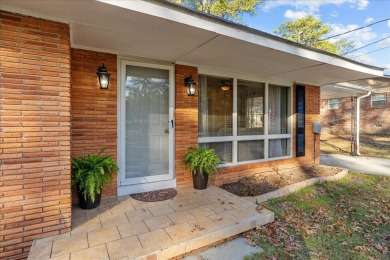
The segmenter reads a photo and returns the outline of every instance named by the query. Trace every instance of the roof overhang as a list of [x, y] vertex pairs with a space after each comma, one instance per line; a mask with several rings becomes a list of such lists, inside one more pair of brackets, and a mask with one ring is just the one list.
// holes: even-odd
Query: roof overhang
[[212, 69], [242, 75], [248, 75], [264, 79], [304, 83], [319, 86], [343, 82], [348, 82], [379, 77], [383, 75], [383, 69], [359, 63], [331, 54], [288, 41], [272, 35], [172, 4], [161, 1], [103, 0], [69, 0], [65, 1], [61, 0], [1, 0], [0, 8], [6, 10], [43, 18], [70, 23], [71, 33], [71, 47], [76, 48], [81, 48], [109, 52], [129, 56], [166, 62], [192, 65], [207, 69]]
[[321, 86], [321, 99], [341, 98], [352, 97], [358, 97], [367, 94], [368, 92], [375, 93], [383, 93], [390, 92], [390, 77], [383, 76], [385, 77], [379, 77], [348, 82], [332, 84]]

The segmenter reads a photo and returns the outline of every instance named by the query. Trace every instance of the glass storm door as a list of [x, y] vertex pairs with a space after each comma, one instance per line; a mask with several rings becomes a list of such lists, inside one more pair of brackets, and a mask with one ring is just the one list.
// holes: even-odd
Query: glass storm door
[[121, 185], [149, 183], [173, 179], [173, 132], [174, 128], [173, 115], [173, 97], [169, 90], [172, 83], [173, 73], [171, 67], [159, 66], [150, 66], [147, 64], [135, 63], [124, 61], [122, 62], [121, 111], [121, 150]]

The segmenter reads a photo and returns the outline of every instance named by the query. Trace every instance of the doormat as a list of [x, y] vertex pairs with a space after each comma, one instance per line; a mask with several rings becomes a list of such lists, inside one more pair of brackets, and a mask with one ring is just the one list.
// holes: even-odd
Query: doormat
[[134, 199], [141, 201], [148, 202], [153, 202], [167, 200], [172, 198], [176, 196], [177, 195], [177, 191], [175, 189], [171, 188], [167, 189], [164, 189], [147, 192], [140, 193], [134, 194], [129, 195]]

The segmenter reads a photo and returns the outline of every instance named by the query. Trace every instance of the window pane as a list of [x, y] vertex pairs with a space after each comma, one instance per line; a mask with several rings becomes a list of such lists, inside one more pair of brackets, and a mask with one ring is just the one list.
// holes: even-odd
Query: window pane
[[271, 158], [286, 156], [289, 156], [290, 154], [290, 139], [272, 139], [270, 140], [269, 141], [269, 148], [268, 146], [269, 153], [268, 157]]
[[385, 104], [385, 100], [380, 100], [376, 101], [372, 101], [372, 106], [384, 106]]
[[227, 163], [232, 162], [232, 142], [218, 142], [214, 143], [203, 143], [199, 145], [202, 147], [204, 147], [214, 149], [216, 154], [219, 156], [222, 163]]
[[374, 101], [381, 100], [385, 100], [385, 94], [373, 94], [372, 97], [373, 102]]
[[[233, 106], [233, 91], [232, 84], [233, 80], [228, 78], [223, 78], [208, 76], [199, 76], [199, 137], [226, 136], [232, 136], [232, 132], [233, 124], [232, 120]], [[222, 90], [221, 86], [225, 86], [225, 84], [231, 86], [229, 90]]]
[[264, 100], [265, 84], [263, 83], [253, 82], [238, 80], [237, 97], [238, 129], [238, 135], [264, 135]]
[[339, 99], [329, 99], [328, 102], [328, 108], [331, 109], [338, 109], [339, 107]]
[[289, 120], [291, 103], [290, 92], [290, 87], [286, 87], [274, 85], [269, 84], [269, 89], [269, 134], [289, 134], [290, 132]]
[[239, 162], [263, 159], [264, 157], [264, 141], [262, 140], [257, 140], [255, 141], [242, 141], [238, 142], [238, 160]]

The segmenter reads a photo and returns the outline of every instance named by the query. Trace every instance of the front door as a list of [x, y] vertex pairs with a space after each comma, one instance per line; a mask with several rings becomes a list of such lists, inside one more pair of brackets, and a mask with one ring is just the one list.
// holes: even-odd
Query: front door
[[168, 187], [172, 186], [173, 174], [173, 141], [174, 137], [173, 133], [174, 129], [173, 112], [173, 69], [168, 66], [153, 65], [124, 61], [123, 60], [121, 65], [120, 114], [120, 176], [120, 183], [118, 191], [118, 195], [140, 192]]

